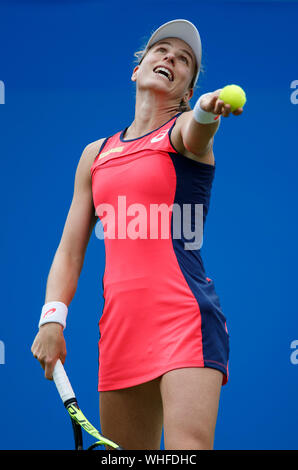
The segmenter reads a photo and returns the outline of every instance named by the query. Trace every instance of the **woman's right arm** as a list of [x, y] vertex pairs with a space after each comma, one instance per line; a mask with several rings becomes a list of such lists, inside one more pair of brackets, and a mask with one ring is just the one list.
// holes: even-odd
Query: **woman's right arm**
[[[45, 302], [59, 301], [69, 306], [75, 294], [79, 278], [83, 265], [86, 249], [97, 218], [93, 202], [90, 169], [104, 139], [101, 139], [90, 144], [84, 149], [76, 170], [73, 197], [60, 242], [54, 257], [47, 280]], [[40, 327], [31, 348], [33, 354], [38, 360], [45, 371], [45, 377], [51, 380], [54, 367], [59, 357], [64, 364], [66, 353], [66, 347], [63, 332], [63, 327], [58, 323], [46, 323]]]

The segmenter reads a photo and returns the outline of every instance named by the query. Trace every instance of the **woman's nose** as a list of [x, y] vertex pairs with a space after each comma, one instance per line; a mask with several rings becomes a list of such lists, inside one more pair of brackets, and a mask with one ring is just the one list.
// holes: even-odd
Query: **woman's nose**
[[173, 53], [168, 52], [165, 56], [164, 59], [165, 60], [167, 60], [173, 63], [174, 63], [174, 59], [175, 57]]

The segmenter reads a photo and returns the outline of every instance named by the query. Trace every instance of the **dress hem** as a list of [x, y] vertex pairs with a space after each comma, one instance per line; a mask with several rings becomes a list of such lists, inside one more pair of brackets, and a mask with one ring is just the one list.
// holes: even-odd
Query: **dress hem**
[[130, 380], [125, 380], [117, 382], [112, 385], [106, 384], [106, 385], [99, 380], [98, 388], [98, 392], [117, 390], [131, 387], [136, 386], [149, 381], [153, 380], [170, 371], [181, 368], [199, 367], [200, 368], [213, 368], [223, 373], [223, 381], [222, 385], [225, 385], [227, 383], [228, 379], [227, 367], [222, 364], [211, 361], [205, 360], [204, 363], [202, 362], [185, 363], [185, 362], [173, 364], [161, 369], [157, 372], [145, 375], [138, 378], [136, 377]]

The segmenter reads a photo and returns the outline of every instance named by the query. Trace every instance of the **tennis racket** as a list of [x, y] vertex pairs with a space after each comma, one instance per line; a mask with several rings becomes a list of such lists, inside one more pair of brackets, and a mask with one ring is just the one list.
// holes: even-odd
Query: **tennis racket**
[[100, 446], [108, 446], [117, 450], [123, 450], [119, 445], [103, 436], [99, 432], [87, 419], [79, 408], [77, 400], [67, 375], [63, 366], [59, 358], [56, 364], [53, 373], [53, 378], [61, 399], [71, 418], [72, 425], [75, 443], [75, 450], [84, 450], [83, 445], [82, 428], [95, 438], [97, 441], [86, 450], [92, 450]]

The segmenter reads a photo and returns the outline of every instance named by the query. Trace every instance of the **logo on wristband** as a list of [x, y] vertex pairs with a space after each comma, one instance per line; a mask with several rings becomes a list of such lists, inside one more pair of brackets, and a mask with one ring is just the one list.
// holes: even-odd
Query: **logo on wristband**
[[51, 308], [53, 309], [49, 309], [43, 316], [44, 319], [47, 315], [50, 315], [56, 312], [56, 308]]

